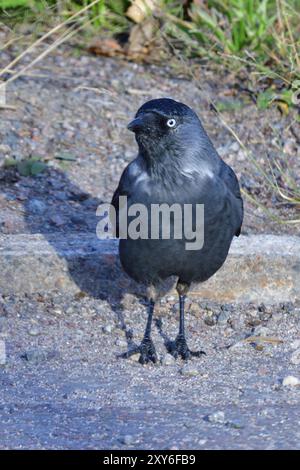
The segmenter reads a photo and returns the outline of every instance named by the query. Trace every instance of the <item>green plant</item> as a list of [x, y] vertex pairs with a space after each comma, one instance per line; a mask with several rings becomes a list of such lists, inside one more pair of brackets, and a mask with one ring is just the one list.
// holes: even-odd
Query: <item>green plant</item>
[[13, 8], [11, 9], [19, 7], [28, 6], [29, 3], [28, 0], [0, 0], [0, 9], [4, 9], [2, 10]]
[[226, 52], [231, 52], [235, 53], [241, 51], [245, 46], [255, 50], [263, 41], [268, 42], [271, 40], [270, 29], [276, 18], [276, 13], [274, 10], [274, 0], [211, 0], [207, 2], [207, 7], [203, 8], [202, 4], [194, 4], [191, 9], [191, 17], [195, 25], [200, 28], [204, 28], [206, 33], [205, 37], [207, 41], [213, 40]]
[[20, 175], [23, 176], [35, 176], [46, 170], [47, 166], [47, 164], [42, 161], [39, 157], [35, 156], [28, 158], [18, 161], [11, 159], [6, 160], [4, 166], [7, 168], [11, 167], [15, 167]]

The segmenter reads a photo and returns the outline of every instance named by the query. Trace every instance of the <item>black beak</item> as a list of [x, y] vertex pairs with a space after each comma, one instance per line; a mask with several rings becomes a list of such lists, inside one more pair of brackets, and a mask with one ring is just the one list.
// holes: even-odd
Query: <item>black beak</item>
[[137, 132], [143, 129], [145, 124], [143, 118], [139, 117], [136, 118], [128, 124], [127, 129], [133, 132]]

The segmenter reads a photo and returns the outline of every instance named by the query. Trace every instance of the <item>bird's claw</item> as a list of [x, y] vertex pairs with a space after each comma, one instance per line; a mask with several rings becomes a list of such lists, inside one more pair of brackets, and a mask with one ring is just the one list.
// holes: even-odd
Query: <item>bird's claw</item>
[[148, 339], [143, 339], [140, 345], [138, 346], [136, 345], [134, 346], [124, 353], [119, 355], [118, 357], [124, 358], [128, 358], [132, 356], [133, 355], [140, 353], [140, 355], [139, 362], [142, 364], [146, 364], [151, 361], [151, 362], [156, 363], [157, 361], [157, 356], [154, 344], [150, 338], [146, 338]]
[[169, 354], [171, 354], [176, 360], [180, 355], [182, 359], [187, 360], [191, 357], [200, 357], [207, 354], [203, 351], [193, 351], [189, 349], [186, 341], [185, 336], [179, 334], [176, 338], [175, 341], [170, 341], [167, 347]]

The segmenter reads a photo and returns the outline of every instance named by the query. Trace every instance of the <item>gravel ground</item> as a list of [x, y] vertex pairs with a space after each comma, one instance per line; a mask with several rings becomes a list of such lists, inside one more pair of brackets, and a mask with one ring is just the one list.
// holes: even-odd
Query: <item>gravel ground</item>
[[[43, 296], [5, 297], [0, 304], [1, 312], [0, 374], [1, 390], [0, 400], [1, 432], [0, 444], [3, 449], [210, 449], [299, 449], [300, 399], [300, 329], [299, 324], [300, 304], [287, 304], [267, 307], [263, 305], [227, 305], [193, 302], [189, 304], [187, 319], [188, 341], [192, 348], [206, 350], [207, 355], [186, 364], [181, 360], [174, 361], [166, 352], [163, 337], [175, 338], [178, 322], [176, 299], [167, 298], [156, 308], [156, 319], [161, 319], [154, 328], [153, 337], [160, 360], [159, 364], [143, 366], [137, 362], [138, 355], [129, 360], [119, 359], [117, 354], [127, 349], [126, 331], [133, 331], [133, 341], [138, 342], [142, 337], [146, 317], [144, 305], [137, 298], [125, 294], [122, 307], [78, 294], [74, 297], [57, 294]], [[6, 343], [6, 357], [2, 351]]]
[[[127, 361], [116, 358], [117, 354], [127, 348], [126, 331], [133, 330], [133, 341], [140, 341], [145, 323], [145, 305], [136, 297], [124, 293], [122, 307], [114, 297], [101, 300], [79, 292], [73, 297], [57, 293], [18, 297], [0, 297], [0, 381], [1, 448], [62, 449], [192, 449], [196, 448], [215, 449], [268, 449], [299, 448], [300, 400], [300, 379], [299, 304], [273, 305], [223, 305], [190, 301], [187, 323], [190, 346], [206, 350], [207, 355], [186, 365], [179, 360], [175, 362], [166, 353], [163, 340], [165, 334], [174, 339], [178, 329], [177, 299], [165, 298], [156, 310], [156, 317], [163, 319], [154, 329], [153, 337], [160, 357], [159, 365], [140, 366], [136, 356]], [[13, 169], [0, 169], [0, 230], [4, 233], [94, 232], [96, 223], [95, 210], [99, 202], [109, 200], [125, 165], [134, 157], [136, 150], [132, 135], [126, 130], [126, 124], [145, 100], [155, 97], [171, 96], [193, 106], [200, 115], [219, 152], [238, 174], [243, 186], [278, 214], [293, 218], [293, 209], [280, 205], [257, 174], [252, 164], [211, 110], [205, 97], [195, 84], [181, 78], [171, 78], [169, 70], [82, 54], [79, 58], [66, 48], [46, 58], [40, 66], [11, 84], [7, 90], [7, 103], [17, 109], [0, 109], [0, 161], [12, 158], [19, 160], [34, 155], [47, 160], [49, 169], [35, 177], [22, 177]], [[297, 172], [299, 168], [298, 130], [291, 114], [283, 119], [275, 109], [259, 112], [247, 94], [238, 91], [230, 75], [216, 77], [215, 72], [199, 69], [199, 83], [207, 96], [232, 108], [224, 116], [254, 152], [258, 162], [265, 166], [264, 153], [278, 157]], [[246, 202], [244, 233], [286, 232], [297, 233], [295, 228], [285, 226], [279, 229], [262, 211]], [[7, 63], [15, 51], [0, 52], [1, 63]]]

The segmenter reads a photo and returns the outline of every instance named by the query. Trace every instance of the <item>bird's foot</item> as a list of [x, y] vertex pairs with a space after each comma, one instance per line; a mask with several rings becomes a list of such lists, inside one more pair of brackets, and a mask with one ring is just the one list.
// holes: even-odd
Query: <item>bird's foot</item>
[[144, 338], [139, 346], [137, 345], [133, 345], [129, 350], [124, 353], [119, 355], [119, 357], [124, 358], [128, 358], [132, 356], [133, 355], [140, 353], [140, 355], [139, 362], [142, 364], [146, 364], [151, 361], [151, 362], [156, 363], [157, 361], [157, 356], [156, 352], [155, 347], [151, 339], [152, 338]]
[[204, 351], [193, 351], [189, 349], [184, 335], [179, 334], [176, 338], [175, 341], [170, 341], [167, 346], [168, 351], [175, 359], [179, 357], [180, 355], [182, 359], [187, 360], [191, 357], [199, 357], [206, 354]]

